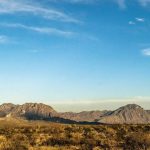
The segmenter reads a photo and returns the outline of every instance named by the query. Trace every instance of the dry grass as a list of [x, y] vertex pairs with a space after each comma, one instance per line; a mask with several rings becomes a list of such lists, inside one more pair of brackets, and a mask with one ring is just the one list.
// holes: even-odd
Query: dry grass
[[120, 150], [146, 150], [150, 149], [150, 125], [65, 125], [61, 124], [44, 122], [36, 121], [26, 121], [18, 119], [12, 119], [8, 119], [0, 120], [0, 150], [101, 150], [105, 149]]

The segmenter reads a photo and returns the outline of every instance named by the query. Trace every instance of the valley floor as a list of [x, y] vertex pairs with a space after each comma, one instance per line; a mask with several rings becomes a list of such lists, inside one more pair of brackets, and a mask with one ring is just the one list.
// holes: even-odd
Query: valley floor
[[28, 121], [16, 119], [4, 119], [0, 121], [0, 150], [150, 150], [150, 125], [65, 125], [61, 124], [44, 122], [34, 121]]

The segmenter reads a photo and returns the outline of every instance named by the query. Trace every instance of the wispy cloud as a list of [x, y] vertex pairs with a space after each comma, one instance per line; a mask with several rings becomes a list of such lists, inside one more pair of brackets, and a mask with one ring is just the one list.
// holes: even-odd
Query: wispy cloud
[[[130, 1], [128, 0], [113, 0], [116, 2], [118, 2], [116, 3], [120, 6], [119, 7], [124, 9], [125, 7], [126, 9], [126, 3]], [[142, 6], [146, 6], [150, 4], [150, 0], [136, 0], [134, 1], [138, 3]]]
[[135, 25], [136, 23], [132, 21], [129, 21], [128, 24], [131, 25]]
[[76, 3], [89, 4], [99, 1], [100, 0], [48, 0], [51, 2], [63, 2], [72, 3]]
[[[80, 4], [92, 4], [96, 2], [96, 3], [99, 2], [111, 2], [112, 3], [113, 2], [117, 4], [121, 9], [125, 9], [128, 3], [129, 5], [131, 1], [129, 0], [48, 0], [46, 1], [53, 2], [60, 2], [58, 3], [63, 2], [69, 3]], [[135, 3], [138, 3], [142, 6], [146, 6], [150, 4], [150, 0], [134, 0]]]
[[114, 2], [116, 2], [121, 9], [125, 9], [126, 8], [126, 4], [124, 3], [127, 1], [123, 0], [114, 0]]
[[150, 58], [150, 48], [147, 48], [142, 50], [142, 54], [145, 56], [149, 56]]
[[103, 1], [104, 2], [112, 2], [116, 3], [119, 7], [124, 9], [126, 7], [125, 2], [125, 0], [108, 0], [110, 1], [104, 0], [106, 1], [100, 0], [49, 0], [47, 1], [54, 2], [60, 2], [58, 3], [63, 2], [69, 3], [80, 4], [89, 4], [98, 3]]
[[73, 3], [80, 3], [78, 2], [83, 3], [92, 3], [98, 1], [96, 0], [65, 0], [63, 1], [68, 1], [69, 3], [69, 1]]
[[146, 5], [150, 4], [150, 0], [139, 0], [140, 4], [143, 6], [148, 6]]
[[138, 23], [139, 22], [144, 23], [145, 22], [145, 18], [135, 17], [137, 18], [134, 18], [133, 22], [132, 20], [127, 23], [130, 25], [134, 25]]
[[136, 21], [141, 22], [145, 22], [145, 19], [143, 18], [139, 18], [137, 17], [136, 19], [135, 17]]
[[68, 22], [78, 23], [80, 22], [76, 19], [72, 17], [65, 13], [55, 9], [49, 8], [44, 7], [39, 4], [37, 4], [34, 0], [34, 3], [30, 1], [26, 0], [0, 0], [0, 14], [10, 14], [25, 13], [29, 13], [33, 15], [41, 16], [43, 18], [54, 20], [56, 20]]
[[[118, 4], [120, 8], [126, 8], [126, 3], [130, 1], [128, 0], [115, 0], [114, 1], [118, 3], [116, 4]], [[134, 1], [138, 3], [142, 6], [146, 6], [150, 4], [150, 0], [136, 0]]]
[[44, 34], [52, 35], [56, 35], [68, 37], [74, 34], [73, 32], [61, 30], [55, 28], [43, 27], [39, 27], [29, 26], [22, 24], [15, 24], [17, 23], [11, 24], [5, 23], [1, 23], [0, 26], [12, 28], [19, 28], [27, 30], [29, 30]]
[[1, 35], [0, 36], [0, 44], [8, 43], [9, 42], [9, 38], [7, 36]]

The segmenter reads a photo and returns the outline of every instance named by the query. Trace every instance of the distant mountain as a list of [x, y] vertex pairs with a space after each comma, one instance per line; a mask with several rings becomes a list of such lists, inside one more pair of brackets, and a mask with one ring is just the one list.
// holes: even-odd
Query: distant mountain
[[5, 103], [1, 105], [0, 106], [0, 117], [4, 117], [10, 113], [10, 112], [17, 106], [11, 103]]
[[50, 106], [40, 103], [26, 103], [22, 105], [16, 105], [18, 106], [14, 107], [10, 113], [11, 116], [18, 117], [23, 117], [27, 119], [37, 120], [38, 119], [44, 119], [56, 116], [58, 116], [58, 113]]
[[67, 119], [73, 120], [78, 122], [82, 121], [93, 122], [99, 119], [101, 118], [99, 117], [101, 117], [105, 114], [109, 112], [110, 111], [84, 111], [82, 112], [77, 113], [69, 112], [61, 113], [61, 117]]
[[10, 103], [7, 103], [0, 105], [0, 117], [15, 118], [20, 118], [28, 120], [44, 120], [54, 122], [64, 123], [89, 124], [99, 124], [103, 123], [110, 124], [121, 124], [125, 123], [128, 124], [139, 124], [150, 123], [150, 112], [149, 110], [145, 110], [141, 107], [135, 104], [130, 104], [119, 108], [119, 109], [112, 111], [85, 111], [78, 113], [68, 112], [60, 113], [54, 110], [51, 106], [40, 103], [26, 103], [22, 105], [15, 105]]
[[118, 109], [101, 117], [99, 120], [99, 122], [104, 123], [115, 124], [119, 124], [117, 123], [121, 124], [125, 123], [130, 124], [139, 124], [150, 123], [150, 114], [141, 107], [135, 104], [128, 104], [128, 105], [121, 107]]
[[5, 104], [0, 105], [0, 114], [2, 114], [1, 117], [14, 118], [20, 118], [28, 120], [42, 120], [54, 122], [65, 123], [76, 123], [75, 121], [67, 119], [61, 118], [60, 114], [54, 110], [51, 106], [40, 103], [26, 103], [22, 105]]

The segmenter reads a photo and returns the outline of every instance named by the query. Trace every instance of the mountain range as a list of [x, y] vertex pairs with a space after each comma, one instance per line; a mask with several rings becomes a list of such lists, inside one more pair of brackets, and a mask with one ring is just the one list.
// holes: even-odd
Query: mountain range
[[141, 106], [134, 104], [129, 104], [125, 106], [119, 108], [113, 111], [106, 111], [108, 110], [100, 111], [85, 111], [77, 113], [71, 112], [66, 112], [62, 113], [58, 112], [51, 107], [51, 106], [40, 103], [26, 103], [22, 105], [15, 105], [11, 103], [5, 103], [1, 105], [0, 106], [0, 118], [20, 118], [28, 120], [43, 120], [55, 122], [64, 123], [73, 123], [81, 124], [85, 123], [90, 124], [90, 123], [101, 124], [145, 124], [150, 123], [150, 110], [144, 110]]

